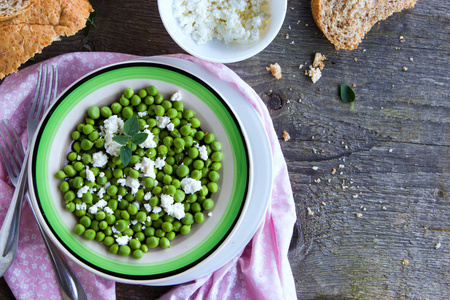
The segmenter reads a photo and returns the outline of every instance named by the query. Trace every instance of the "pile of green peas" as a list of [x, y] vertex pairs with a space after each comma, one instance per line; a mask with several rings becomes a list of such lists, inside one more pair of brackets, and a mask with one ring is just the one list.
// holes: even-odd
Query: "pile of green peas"
[[[220, 178], [221, 163], [223, 155], [220, 142], [216, 141], [213, 132], [206, 133], [201, 130], [201, 121], [195, 117], [195, 112], [184, 108], [183, 102], [167, 100], [160, 94], [155, 86], [151, 85], [135, 93], [131, 88], [125, 89], [119, 100], [108, 106], [99, 107], [95, 106], [89, 108], [84, 123], [79, 124], [72, 134], [72, 143], [64, 168], [56, 173], [57, 178], [63, 180], [59, 187], [64, 196], [66, 210], [73, 212], [79, 221], [73, 230], [75, 234], [82, 236], [87, 240], [95, 240], [109, 247], [109, 253], [141, 259], [149, 249], [158, 247], [169, 248], [172, 240], [179, 234], [185, 235], [189, 233], [193, 224], [204, 222], [205, 212], [213, 208], [214, 200], [210, 197], [220, 189], [217, 182]], [[119, 156], [111, 156], [105, 152], [105, 140], [101, 129], [105, 120], [116, 114], [124, 121], [137, 115], [140, 132], [148, 129], [153, 134], [156, 147], [146, 149], [131, 143], [132, 155], [128, 166], [124, 166]], [[185, 215], [180, 220], [168, 214], [164, 209], [154, 211], [161, 204], [161, 195], [168, 195], [174, 198], [174, 203], [183, 203]], [[132, 166], [140, 162], [143, 157], [147, 157], [154, 161], [158, 158], [165, 159], [165, 165], [160, 169], [155, 169], [155, 178], [145, 176]], [[194, 193], [186, 194], [181, 185], [182, 178], [191, 178], [201, 182], [201, 189]], [[138, 192], [132, 193], [130, 187], [119, 184], [118, 180], [128, 177], [140, 180]], [[93, 166], [93, 155], [100, 151], [108, 155], [108, 161], [103, 167]], [[168, 117], [173, 125], [173, 130], [157, 127], [157, 117]], [[198, 146], [204, 146], [208, 155], [207, 159], [202, 158]], [[96, 177], [94, 183], [87, 179], [87, 169]], [[96, 212], [89, 210], [93, 206], [97, 206]], [[126, 236], [125, 242], [118, 243], [121, 238]], [[103, 188], [103, 196], [97, 192]], [[84, 188], [81, 198], [78, 192]], [[152, 209], [148, 211], [149, 204]]]

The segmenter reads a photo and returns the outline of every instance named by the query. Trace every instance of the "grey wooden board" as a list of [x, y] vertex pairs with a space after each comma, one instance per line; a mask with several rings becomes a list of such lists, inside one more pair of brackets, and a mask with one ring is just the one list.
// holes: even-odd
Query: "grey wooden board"
[[[449, 96], [450, 6], [448, 0], [419, 0], [414, 9], [402, 11], [375, 25], [355, 51], [336, 50], [315, 25], [311, 14], [309, 1], [290, 1], [285, 23], [275, 41], [261, 53], [245, 61], [228, 65], [259, 94], [268, 107], [287, 162], [296, 205], [297, 220], [289, 254], [299, 299], [450, 299], [450, 203], [449, 195], [450, 113]], [[169, 54], [183, 52], [171, 39], [165, 30], [158, 15], [156, 1], [91, 0], [98, 13], [88, 38], [81, 33], [55, 43], [36, 56], [36, 62], [72, 51], [108, 51], [142, 55]], [[156, 298], [171, 287], [151, 287], [117, 284], [117, 299]], [[314, 85], [304, 71], [311, 64], [316, 51], [327, 56], [322, 78]], [[355, 86], [356, 100], [353, 105], [342, 103], [338, 95], [338, 86], [342, 83]], [[276, 61], [281, 66], [283, 77], [277, 81], [265, 68]], [[9, 292], [4, 283], [0, 286], [0, 299], [9, 299]], [[292, 136], [288, 142], [281, 139], [284, 129]]]

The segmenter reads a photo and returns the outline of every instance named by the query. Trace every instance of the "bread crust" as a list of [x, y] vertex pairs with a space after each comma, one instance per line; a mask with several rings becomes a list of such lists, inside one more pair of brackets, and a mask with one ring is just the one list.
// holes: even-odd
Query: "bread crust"
[[4, 21], [0, 21], [0, 79], [11, 73], [18, 71], [19, 66], [27, 61], [37, 53], [41, 53], [43, 48], [49, 45], [61, 36], [69, 36], [74, 34], [85, 26], [86, 20], [93, 9], [88, 0], [35, 0], [27, 11], [13, 18]]
[[[311, 8], [314, 20], [319, 28], [330, 42], [333, 43], [336, 49], [346, 49], [351, 50], [356, 49], [365, 35], [377, 22], [385, 19], [394, 13], [409, 8], [413, 8], [417, 0], [399, 0], [394, 2], [386, 0], [369, 1], [363, 0], [311, 0]], [[339, 7], [351, 7], [350, 12], [345, 14], [342, 10], [330, 9], [333, 4], [339, 4]], [[329, 9], [333, 11], [333, 14], [326, 13]], [[354, 33], [351, 37], [349, 32]]]
[[[20, 1], [15, 1], [15, 3], [11, 3], [9, 9], [4, 11], [0, 10], [0, 21], [2, 21], [10, 19], [18, 15], [23, 13], [29, 9], [32, 3], [32, 0], [24, 0], [24, 3], [20, 3]], [[10, 3], [6, 3], [4, 4], [8, 4]]]

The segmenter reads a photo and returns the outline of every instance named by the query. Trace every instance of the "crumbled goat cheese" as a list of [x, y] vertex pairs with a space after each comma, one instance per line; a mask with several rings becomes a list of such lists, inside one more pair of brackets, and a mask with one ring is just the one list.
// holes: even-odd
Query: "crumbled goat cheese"
[[212, 39], [217, 39], [229, 43], [251, 43], [260, 39], [261, 33], [265, 28], [271, 15], [267, 11], [267, 2], [263, 0], [244, 1], [224, 0], [211, 1], [193, 0], [176, 0], [173, 5], [174, 15], [184, 32], [190, 34], [195, 41], [199, 44], [203, 44]]
[[106, 150], [106, 152], [113, 156], [119, 156], [120, 152], [121, 145], [113, 140], [114, 135], [124, 133], [123, 125], [124, 127], [124, 121], [117, 115], [113, 115], [104, 121], [103, 132], [105, 138], [105, 142], [104, 146]]
[[105, 173], [104, 172], [100, 172], [99, 175], [99, 177], [104, 177], [105, 175]]
[[162, 211], [162, 208], [158, 206], [157, 206], [153, 207], [152, 213], [153, 212], [154, 213], [158, 213]]
[[110, 214], [114, 214], [114, 211], [109, 207], [105, 207], [103, 210], [105, 213]]
[[88, 211], [90, 212], [88, 213], [95, 214], [96, 214], [98, 210], [98, 207], [94, 205], [90, 207]]
[[81, 156], [79, 154], [77, 157], [78, 162], [80, 159], [81, 161]]
[[95, 153], [92, 156], [92, 163], [93, 167], [102, 167], [108, 163], [108, 156], [104, 153], [100, 151]]
[[94, 173], [90, 170], [88, 166], [86, 166], [86, 180], [90, 181], [91, 182], [95, 182], [95, 177]]
[[103, 196], [106, 192], [106, 191], [103, 187], [101, 188], [100, 189], [97, 193], [97, 195], [99, 198], [103, 198]]
[[144, 194], [144, 200], [149, 201], [152, 196], [151, 192], [148, 192]]
[[82, 202], [84, 203], [78, 204], [76, 204], [76, 210], [86, 210], [87, 206], [86, 207], [86, 203]]
[[186, 194], [192, 194], [202, 189], [201, 182], [202, 181], [191, 178], [186, 177], [181, 180], [181, 185]]
[[143, 157], [139, 162], [135, 164], [134, 169], [141, 171], [144, 177], [149, 177], [154, 179], [156, 178], [155, 169], [154, 171], [155, 166], [155, 162], [149, 158], [147, 157]]
[[147, 115], [149, 113], [146, 111], [142, 112], [137, 112], [137, 115], [141, 118]]
[[172, 123], [170, 123], [166, 126], [169, 131], [173, 131], [175, 129], [175, 125]]
[[135, 195], [139, 188], [140, 184], [138, 179], [135, 179], [129, 176], [127, 176], [126, 181], [126, 185], [131, 188], [131, 192], [134, 196]]
[[119, 185], [124, 186], [126, 185], [126, 179], [125, 178], [121, 178], [117, 180], [117, 184], [121, 184]]
[[208, 159], [208, 155], [207, 150], [205, 145], [200, 146], [199, 144], [194, 145], [197, 147], [199, 151], [199, 155], [201, 159], [206, 161]]
[[146, 211], [150, 213], [152, 210], [152, 208], [150, 204], [146, 203], [145, 205], [144, 203], [144, 209], [145, 207]]
[[100, 199], [95, 205], [100, 208], [104, 208], [107, 204], [107, 201], [102, 199]]
[[178, 91], [173, 94], [172, 95], [170, 98], [171, 101], [181, 101], [182, 97], [181, 99], [181, 93]]
[[166, 116], [156, 116], [156, 118], [157, 126], [162, 129], [167, 127], [166, 126], [170, 123], [170, 118]]
[[108, 133], [105, 135], [105, 139], [104, 146], [106, 150], [106, 152], [112, 156], [119, 156], [120, 154], [120, 148], [123, 146], [112, 139], [114, 135]]
[[140, 208], [140, 203], [136, 201], [135, 200], [132, 204], [136, 206], [139, 211]]
[[124, 236], [118, 237], [117, 236], [116, 241], [119, 246], [123, 245], [127, 245], [129, 241], [130, 241], [132, 237], [126, 235], [122, 235]]
[[179, 219], [183, 218], [185, 216], [184, 205], [181, 203], [174, 203], [174, 199], [171, 195], [162, 194], [161, 197], [161, 206], [167, 214], [176, 218]]
[[139, 145], [139, 147], [144, 148], [155, 148], [157, 146], [155, 141], [154, 140], [154, 136], [152, 132], [147, 129], [145, 129], [145, 130], [141, 132], [146, 133], [148, 134], [147, 138], [144, 142]]
[[84, 193], [88, 192], [89, 188], [88, 186], [84, 186], [77, 191], [77, 196], [78, 198], [82, 198], [83, 194], [86, 194]]
[[165, 158], [160, 158], [158, 157], [155, 161], [155, 167], [160, 170], [165, 166], [166, 162], [165, 163]]
[[131, 221], [131, 224], [134, 225], [138, 223], [139, 222], [135, 219]]

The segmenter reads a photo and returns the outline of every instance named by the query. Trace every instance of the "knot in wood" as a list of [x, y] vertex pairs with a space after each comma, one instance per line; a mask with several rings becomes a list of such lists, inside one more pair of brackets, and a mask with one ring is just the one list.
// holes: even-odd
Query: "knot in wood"
[[273, 110], [277, 110], [281, 109], [283, 105], [283, 101], [282, 100], [278, 95], [272, 94], [273, 95], [269, 95], [268, 107]]

